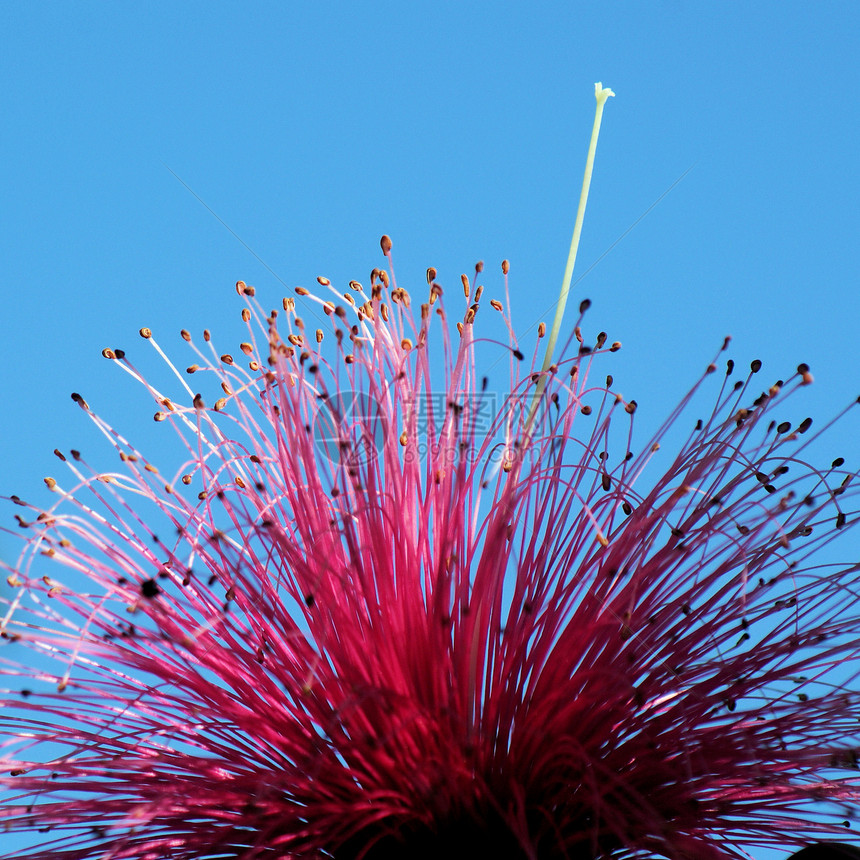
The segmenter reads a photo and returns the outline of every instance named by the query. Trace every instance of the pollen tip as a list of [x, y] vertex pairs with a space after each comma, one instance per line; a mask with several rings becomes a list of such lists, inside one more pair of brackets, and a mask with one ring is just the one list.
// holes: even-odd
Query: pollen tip
[[380, 245], [383, 253], [386, 257], [390, 254], [392, 247], [392, 240], [387, 234], [383, 234], [380, 240]]

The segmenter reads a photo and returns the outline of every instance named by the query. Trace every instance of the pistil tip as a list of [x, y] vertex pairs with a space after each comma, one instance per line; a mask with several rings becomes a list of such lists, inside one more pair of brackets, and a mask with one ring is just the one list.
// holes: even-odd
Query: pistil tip
[[609, 88], [604, 88], [601, 82], [595, 82], [595, 96], [599, 106], [602, 104], [610, 97], [614, 97], [615, 93]]

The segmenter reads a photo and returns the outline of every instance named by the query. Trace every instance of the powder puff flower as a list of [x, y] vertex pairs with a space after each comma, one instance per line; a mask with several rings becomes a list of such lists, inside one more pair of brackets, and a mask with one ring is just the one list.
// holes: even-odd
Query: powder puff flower
[[[714, 360], [652, 439], [635, 441], [635, 402], [617, 395], [608, 369], [620, 344], [586, 326], [584, 301], [569, 346], [542, 362], [539, 347], [559, 332], [540, 328], [535, 344], [519, 343], [507, 300], [485, 298], [481, 263], [454, 288], [431, 267], [422, 292], [397, 285], [388, 237], [382, 237], [388, 267], [338, 290], [324, 277], [267, 312], [240, 281], [246, 337], [230, 355], [182, 331], [192, 356], [185, 372], [174, 368], [147, 328], [140, 335], [175, 369], [175, 390], [156, 389], [122, 349], [103, 351], [153, 398], [157, 428], [183, 444], [182, 464], [166, 473], [76, 393], [73, 398], [116, 450], [117, 470], [95, 469], [80, 452], [56, 452], [67, 471], [45, 480], [58, 502], [43, 511], [13, 496], [24, 547], [9, 572], [3, 609], [1, 830], [42, 834], [30, 857], [42, 860], [258, 858], [512, 858], [745, 858], [741, 845], [799, 847], [811, 839], [837, 839], [858, 807], [860, 564], [839, 564], [829, 545], [857, 523], [857, 489], [842, 459], [817, 464], [811, 419], [785, 417], [811, 376], [808, 366], [762, 385], [760, 361], [739, 374], [731, 360]], [[481, 319], [497, 312], [509, 326], [510, 344], [481, 344]], [[509, 368], [506, 395], [495, 395], [488, 368], [501, 355]], [[703, 388], [714, 403], [697, 422], [686, 417]], [[491, 276], [486, 292], [501, 295], [501, 278]]]

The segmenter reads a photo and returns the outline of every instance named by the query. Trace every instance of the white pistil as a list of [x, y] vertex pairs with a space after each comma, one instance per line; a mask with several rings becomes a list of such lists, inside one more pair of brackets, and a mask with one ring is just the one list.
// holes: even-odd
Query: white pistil
[[567, 262], [555, 315], [549, 337], [539, 379], [535, 391], [526, 424], [526, 437], [530, 436], [531, 426], [540, 400], [546, 387], [547, 373], [553, 362], [553, 354], [560, 330], [570, 289], [591, 181], [594, 161], [604, 107], [608, 98], [615, 95], [611, 89], [603, 87], [598, 81], [595, 86], [596, 110], [586, 163], [580, 198]]

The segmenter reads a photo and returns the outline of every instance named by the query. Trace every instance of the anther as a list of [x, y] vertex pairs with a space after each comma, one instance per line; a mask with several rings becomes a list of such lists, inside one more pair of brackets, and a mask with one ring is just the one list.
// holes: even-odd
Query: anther
[[148, 579], [143, 581], [140, 585], [141, 595], [149, 599], [155, 598], [161, 591], [161, 590], [157, 583], [154, 579]]

